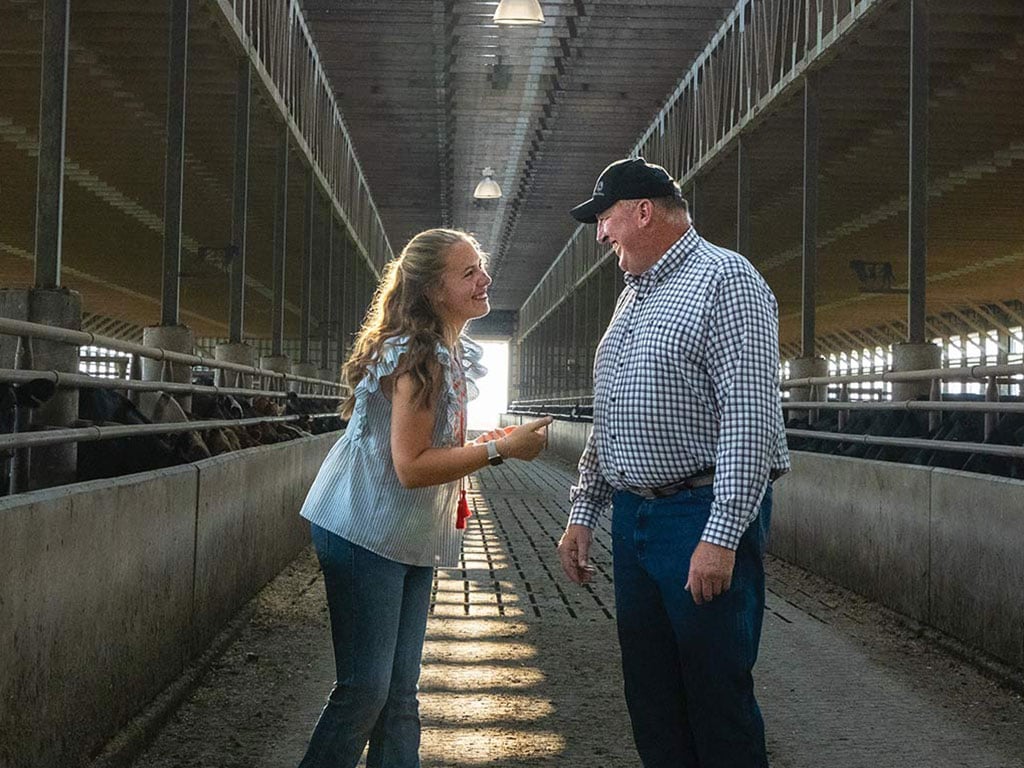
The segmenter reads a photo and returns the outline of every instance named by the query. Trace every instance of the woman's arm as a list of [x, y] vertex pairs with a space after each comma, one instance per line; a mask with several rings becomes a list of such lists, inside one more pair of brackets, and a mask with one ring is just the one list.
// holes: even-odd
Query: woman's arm
[[[427, 487], [456, 480], [488, 465], [486, 445], [481, 443], [449, 448], [439, 448], [432, 445], [435, 415], [433, 407], [417, 408], [413, 405], [413, 380], [410, 374], [399, 376], [392, 389], [391, 448], [393, 461], [400, 483], [407, 488]], [[551, 417], [545, 417], [519, 427], [497, 443], [502, 457], [532, 460], [542, 450], [546, 441], [546, 427], [551, 421]]]

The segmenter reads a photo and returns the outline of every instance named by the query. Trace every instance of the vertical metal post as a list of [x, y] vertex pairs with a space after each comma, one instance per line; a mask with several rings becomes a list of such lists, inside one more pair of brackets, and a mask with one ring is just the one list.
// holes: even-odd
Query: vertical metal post
[[815, 342], [816, 281], [817, 265], [816, 242], [818, 211], [818, 162], [819, 130], [818, 74], [812, 72], [805, 76], [804, 101], [803, 206], [802, 340], [802, 356], [808, 358], [816, 355]]
[[286, 254], [287, 232], [289, 141], [289, 127], [285, 125], [280, 128], [277, 155], [274, 224], [273, 261], [273, 297], [271, 327], [272, 345], [272, 356], [283, 356], [285, 282], [287, 258]]
[[336, 371], [344, 363], [344, 343], [342, 329], [342, 316], [343, 308], [341, 288], [344, 265], [343, 259], [347, 240], [343, 226], [338, 228], [334, 238], [335, 245], [332, 251], [331, 278], [331, 304], [330, 319], [331, 329], [335, 339], [334, 367]]
[[321, 369], [329, 369], [330, 335], [331, 300], [331, 269], [335, 245], [334, 240], [335, 225], [332, 211], [328, 209], [325, 216], [326, 232], [326, 241], [320, 261], [321, 300], [320, 301], [320, 333]]
[[[999, 421], [999, 414], [995, 412], [986, 412], [984, 418], [984, 441], [989, 441], [995, 431]], [[996, 376], [989, 376], [987, 380], [985, 395], [986, 402], [991, 402], [995, 403], [1000, 401], [1000, 395]]]
[[334, 271], [335, 281], [336, 330], [337, 334], [336, 345], [336, 357], [339, 366], [345, 363], [346, 340], [349, 330], [349, 311], [351, 303], [348, 288], [351, 282], [348, 278], [350, 253], [349, 240], [346, 229], [342, 227], [340, 235], [341, 242], [339, 253], [339, 260]]
[[189, 0], [171, 0], [168, 52], [168, 92], [166, 121], [167, 145], [165, 162], [164, 221], [162, 264], [161, 326], [176, 326], [179, 322], [180, 294], [180, 272], [182, 225], [185, 126], [188, 44]]
[[698, 186], [696, 178], [694, 178], [691, 183], [690, 193], [688, 203], [688, 209], [690, 214], [691, 220], [696, 221], [697, 202], [698, 192]]
[[928, 0], [910, 0], [909, 148], [908, 263], [909, 285], [908, 308], [908, 342], [922, 345], [925, 341], [927, 220], [928, 102], [929, 76], [928, 24]]
[[307, 172], [307, 180], [305, 216], [304, 227], [305, 233], [301, 291], [300, 314], [300, 329], [299, 362], [304, 363], [309, 363], [309, 337], [310, 325], [314, 227], [313, 223], [314, 211], [315, 183], [313, 169], [309, 168]]
[[740, 135], [737, 144], [737, 191], [736, 210], [737, 214], [736, 227], [737, 252], [750, 259], [750, 170], [749, 151], [746, 137]]
[[60, 284], [62, 245], [63, 185], [66, 135], [68, 52], [69, 46], [70, 0], [45, 0], [43, 15], [43, 35], [40, 91], [35, 248], [35, 288], [58, 288]]
[[244, 314], [244, 287], [246, 252], [250, 118], [251, 66], [248, 56], [238, 59], [235, 124], [232, 229], [231, 243], [233, 250], [230, 275], [229, 338], [231, 343], [241, 343], [243, 336]]

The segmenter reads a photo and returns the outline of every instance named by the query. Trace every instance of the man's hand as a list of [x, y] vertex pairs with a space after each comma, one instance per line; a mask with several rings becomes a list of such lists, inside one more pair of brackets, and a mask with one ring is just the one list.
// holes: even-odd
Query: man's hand
[[700, 540], [691, 558], [688, 579], [684, 589], [690, 591], [696, 605], [707, 603], [725, 592], [730, 588], [735, 559], [735, 551], [728, 548]]
[[589, 563], [588, 557], [593, 535], [592, 530], [587, 526], [576, 524], [571, 524], [567, 527], [558, 544], [558, 552], [563, 570], [570, 580], [578, 584], [585, 584], [591, 581], [595, 569]]

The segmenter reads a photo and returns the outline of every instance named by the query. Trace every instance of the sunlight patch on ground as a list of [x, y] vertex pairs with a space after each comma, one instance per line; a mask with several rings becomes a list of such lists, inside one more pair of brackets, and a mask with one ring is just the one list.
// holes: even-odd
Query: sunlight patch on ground
[[425, 642], [423, 658], [427, 662], [431, 661], [464, 662], [525, 660], [537, 657], [537, 650], [531, 645], [516, 643], [503, 643], [480, 641], [470, 643], [429, 640]]
[[536, 668], [522, 667], [511, 668], [492, 664], [468, 666], [434, 663], [423, 667], [420, 683], [422, 689], [440, 689], [464, 692], [468, 689], [485, 690], [498, 688], [519, 689], [528, 688], [540, 685], [544, 680], [544, 675]]
[[530, 732], [528, 740], [522, 739], [522, 731], [494, 728], [479, 728], [470, 727], [453, 729], [424, 729], [424, 738], [420, 756], [425, 760], [436, 760], [459, 766], [506, 765], [511, 761], [520, 762], [545, 758], [554, 759], [565, 750], [565, 740], [560, 734], [544, 731]]
[[555, 709], [549, 701], [541, 698], [518, 695], [459, 694], [447, 693], [440, 694], [425, 694], [421, 696], [420, 715], [445, 724], [464, 723], [468, 724], [506, 722], [513, 723], [530, 722], [551, 716]]
[[489, 639], [505, 637], [514, 637], [524, 635], [529, 631], [529, 627], [526, 623], [471, 617], [452, 617], [447, 620], [444, 627], [428, 627], [428, 638], [437, 639], [448, 637], [460, 639], [467, 638], [485, 638]]

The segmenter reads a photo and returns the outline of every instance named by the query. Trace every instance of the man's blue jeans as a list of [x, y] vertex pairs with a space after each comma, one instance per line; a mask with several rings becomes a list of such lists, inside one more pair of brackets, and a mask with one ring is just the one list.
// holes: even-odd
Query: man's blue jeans
[[685, 589], [690, 559], [708, 520], [714, 490], [709, 486], [650, 501], [626, 492], [616, 492], [613, 501], [613, 553], [618, 632], [622, 655], [626, 697], [638, 752], [645, 768], [767, 768], [763, 721], [755, 698], [751, 672], [757, 656], [764, 608], [763, 555], [771, 513], [771, 486], [767, 491], [757, 519], [751, 523], [737, 551], [731, 589], [700, 607]]
[[353, 768], [358, 762], [369, 740], [368, 768], [419, 768], [420, 725], [417, 696], [420, 667], [434, 568], [403, 565], [375, 554], [313, 524], [312, 537], [324, 575], [332, 631], [336, 668], [336, 683], [319, 718], [300, 768]]

